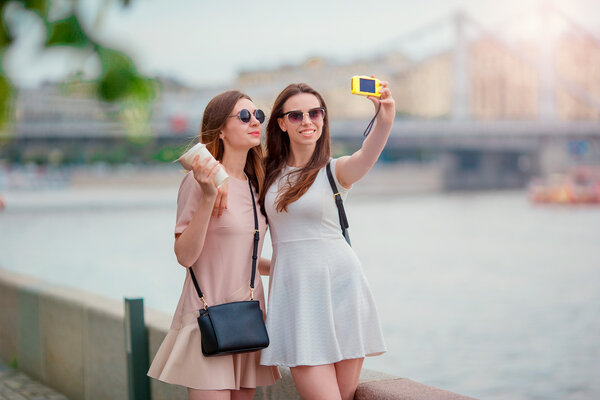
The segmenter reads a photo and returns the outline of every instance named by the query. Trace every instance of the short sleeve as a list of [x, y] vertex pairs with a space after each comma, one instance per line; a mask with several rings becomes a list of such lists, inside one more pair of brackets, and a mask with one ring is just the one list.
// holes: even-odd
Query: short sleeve
[[350, 188], [346, 188], [339, 183], [336, 172], [336, 168], [337, 160], [339, 159], [332, 158], [330, 162], [332, 174], [337, 187], [339, 192], [343, 195], [344, 195], [353, 187], [351, 186]]
[[199, 184], [195, 179], [192, 172], [188, 172], [183, 179], [179, 189], [177, 201], [177, 213], [175, 231], [175, 235], [182, 233], [186, 229], [193, 217], [202, 196], [202, 190]]

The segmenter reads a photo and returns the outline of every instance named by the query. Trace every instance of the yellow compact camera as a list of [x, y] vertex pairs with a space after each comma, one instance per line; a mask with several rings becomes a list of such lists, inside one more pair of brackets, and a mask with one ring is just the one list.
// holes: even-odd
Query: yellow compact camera
[[367, 96], [372, 96], [379, 97], [381, 96], [380, 92], [382, 85], [380, 80], [372, 77], [364, 76], [353, 76], [351, 82], [351, 86], [352, 94]]

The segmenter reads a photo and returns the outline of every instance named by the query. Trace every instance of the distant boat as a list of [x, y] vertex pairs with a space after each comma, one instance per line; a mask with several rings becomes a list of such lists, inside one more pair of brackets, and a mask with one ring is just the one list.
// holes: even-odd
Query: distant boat
[[600, 167], [585, 166], [574, 168], [563, 174], [553, 174], [545, 179], [538, 178], [533, 180], [529, 185], [528, 192], [529, 198], [532, 202], [537, 203], [570, 204], [600, 204]]

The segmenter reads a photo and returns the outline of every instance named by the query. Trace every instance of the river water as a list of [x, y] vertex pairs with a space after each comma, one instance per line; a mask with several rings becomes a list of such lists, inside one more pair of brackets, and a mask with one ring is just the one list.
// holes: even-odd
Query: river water
[[[536, 206], [529, 203], [523, 191], [478, 193], [371, 196], [350, 196], [347, 205], [354, 248], [363, 264], [378, 306], [389, 353], [366, 360], [365, 367], [404, 377], [466, 395], [486, 399], [600, 399], [600, 207]], [[154, 187], [93, 187], [74, 189], [5, 191], [8, 208], [0, 214], [0, 267], [118, 299], [128, 296], [144, 296], [146, 306], [172, 313], [178, 299], [185, 272], [173, 257], [173, 231], [177, 186]], [[270, 242], [266, 241], [263, 256], [271, 255]]]

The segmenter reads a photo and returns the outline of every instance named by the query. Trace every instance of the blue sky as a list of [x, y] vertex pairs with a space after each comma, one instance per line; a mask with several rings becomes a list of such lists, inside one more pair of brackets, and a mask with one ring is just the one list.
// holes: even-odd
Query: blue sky
[[[133, 0], [132, 6], [122, 9], [115, 0], [86, 0], [80, 2], [82, 14], [90, 21], [100, 7], [104, 7], [103, 17], [95, 27], [89, 22], [87, 29], [105, 44], [125, 50], [132, 55], [142, 72], [154, 75], [172, 76], [190, 85], [228, 85], [240, 70], [270, 68], [285, 64], [296, 64], [310, 56], [321, 56], [334, 60], [344, 60], [369, 57], [393, 50], [425, 49], [434, 42], [451, 41], [450, 24], [415, 35], [400, 44], [399, 39], [406, 38], [406, 33], [448, 18], [460, 8], [489, 28], [512, 26], [526, 15], [531, 15], [540, 0], [448, 0], [342, 1], [310, 0], [293, 2], [270, 0], [258, 1], [154, 0]], [[33, 22], [28, 30], [30, 38], [19, 42], [20, 52], [15, 51], [6, 68], [20, 85], [34, 85], [43, 80], [55, 80], [65, 76], [72, 69], [82, 67], [91, 73], [97, 69], [93, 61], [59, 49], [41, 54], [24, 50], [36, 43], [35, 26]], [[596, 0], [555, 0], [553, 4], [600, 36], [600, 3]]]

